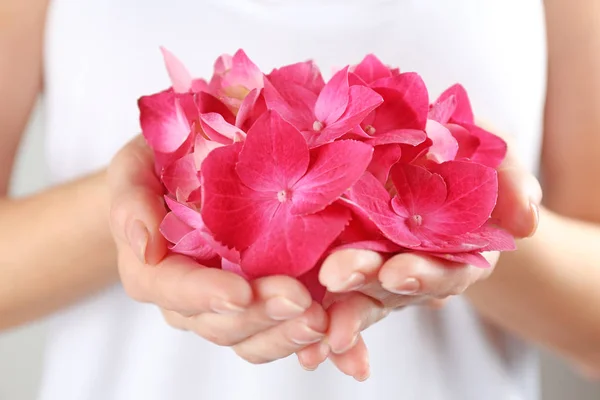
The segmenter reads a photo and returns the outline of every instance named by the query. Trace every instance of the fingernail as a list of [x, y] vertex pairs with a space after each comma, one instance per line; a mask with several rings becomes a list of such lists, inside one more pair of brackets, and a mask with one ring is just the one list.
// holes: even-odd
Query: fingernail
[[143, 223], [139, 220], [134, 220], [131, 225], [128, 234], [128, 238], [129, 244], [139, 260], [145, 264], [147, 263], [146, 256], [146, 252], [149, 240], [149, 232]]
[[532, 201], [531, 203], [530, 201], [530, 211], [532, 215], [533, 223], [533, 225], [530, 232], [528, 236], [529, 237], [533, 236], [536, 232], [539, 224], [539, 218], [540, 210], [538, 204]]
[[322, 358], [326, 358], [329, 355], [330, 351], [330, 347], [326, 340], [326, 339], [320, 343], [319, 350], [319, 354], [320, 354]]
[[415, 278], [410, 277], [405, 280], [401, 285], [393, 288], [383, 287], [387, 290], [393, 293], [401, 295], [414, 295], [419, 291], [420, 287], [420, 282]]
[[307, 345], [312, 344], [318, 342], [323, 338], [324, 334], [316, 331], [306, 325], [302, 325], [291, 340], [295, 343], [299, 345]]
[[224, 300], [218, 299], [213, 299], [210, 303], [210, 307], [212, 311], [218, 314], [225, 315], [238, 314], [246, 310], [244, 308], [236, 305]]
[[359, 336], [357, 332], [350, 343], [344, 347], [338, 348], [334, 348], [330, 346], [331, 352], [335, 354], [342, 354], [348, 351], [354, 347], [357, 343], [359, 339]]
[[367, 380], [370, 376], [370, 367], [367, 363], [367, 367], [366, 370], [354, 376], [354, 379], [358, 381], [359, 382], [363, 382]]
[[353, 291], [360, 289], [364, 285], [366, 281], [365, 275], [359, 272], [354, 272], [345, 280], [338, 285], [333, 285], [327, 287], [330, 292]]
[[532, 203], [538, 205], [541, 203], [543, 196], [543, 192], [540, 184], [538, 180], [535, 176], [532, 175], [530, 176], [531, 182], [528, 188], [529, 197]]
[[316, 366], [311, 366], [305, 365], [300, 359], [299, 362], [302, 368], [307, 371], [311, 372], [315, 371], [318, 367], [318, 365]]
[[303, 314], [306, 309], [299, 305], [286, 298], [282, 297], [275, 297], [266, 301], [265, 306], [265, 311], [268, 316], [272, 319], [278, 321], [288, 320]]

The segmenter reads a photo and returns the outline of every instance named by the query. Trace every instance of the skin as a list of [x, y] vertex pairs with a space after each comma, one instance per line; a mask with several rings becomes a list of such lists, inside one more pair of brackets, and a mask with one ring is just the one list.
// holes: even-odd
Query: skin
[[[368, 353], [359, 333], [397, 308], [464, 292], [486, 319], [565, 356], [590, 377], [600, 372], [600, 297], [595, 289], [600, 281], [597, 244], [600, 240], [600, 185], [594, 185], [595, 171], [600, 170], [600, 122], [594, 112], [600, 104], [595, 87], [600, 85], [600, 57], [595, 50], [600, 39], [600, 26], [593, 20], [599, 6], [592, 0], [575, 2], [548, 0], [550, 67], [543, 159], [545, 201], [539, 212], [540, 222], [537, 235], [520, 243], [518, 252], [503, 254], [494, 274], [467, 266], [454, 266], [412, 255], [399, 255], [385, 261], [375, 253], [351, 251], [335, 253], [324, 264], [319, 278], [330, 290], [327, 310], [312, 301], [302, 285], [289, 277], [269, 277], [249, 283], [229, 272], [199, 267], [182, 256], [166, 255], [166, 244], [156, 229], [165, 212], [148, 150], [139, 138], [124, 146], [108, 169], [24, 199], [1, 199], [0, 206], [0, 227], [0, 328], [9, 328], [46, 315], [120, 279], [127, 293], [137, 301], [154, 303], [162, 309], [167, 323], [177, 328], [189, 330], [218, 345], [228, 346], [251, 363], [265, 363], [297, 353], [302, 366], [312, 370], [328, 357], [343, 372], [361, 381], [369, 376]], [[0, 94], [0, 171], [0, 194], [5, 196], [17, 145], [42, 83], [42, 42], [46, 1], [6, 0], [0, 6]], [[500, 218], [505, 226], [519, 236], [528, 236], [536, 229], [540, 194], [536, 181], [510, 156], [501, 172]], [[409, 294], [403, 284], [408, 277], [419, 286]]]

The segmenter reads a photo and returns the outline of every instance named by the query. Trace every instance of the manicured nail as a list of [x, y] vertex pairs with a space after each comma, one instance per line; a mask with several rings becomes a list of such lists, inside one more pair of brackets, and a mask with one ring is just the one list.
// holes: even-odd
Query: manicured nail
[[328, 291], [333, 292], [354, 291], [359, 289], [365, 284], [366, 280], [365, 275], [359, 272], [354, 272], [345, 280], [338, 285], [328, 286]]
[[385, 287], [385, 289], [393, 293], [401, 295], [415, 295], [419, 291], [420, 287], [420, 282], [415, 278], [410, 277], [405, 280], [401, 285], [393, 288], [389, 288]]
[[218, 299], [213, 299], [210, 303], [210, 307], [212, 311], [218, 314], [225, 315], [238, 314], [246, 310], [244, 308], [236, 305], [224, 300]]
[[539, 223], [540, 214], [540, 210], [538, 204], [532, 201], [531, 203], [530, 201], [530, 211], [532, 215], [533, 222], [533, 226], [528, 237], [532, 236], [536, 233]]
[[146, 252], [150, 236], [149, 232], [143, 223], [139, 220], [134, 220], [131, 225], [128, 234], [128, 238], [129, 244], [134, 252], [139, 261], [145, 264], [147, 263], [146, 256]]
[[299, 345], [307, 345], [319, 342], [323, 338], [324, 334], [316, 331], [306, 325], [302, 325], [291, 340], [295, 343]]
[[286, 298], [278, 296], [270, 299], [265, 302], [265, 311], [268, 316], [272, 319], [278, 321], [288, 320], [296, 317], [304, 313], [305, 308], [297, 304]]

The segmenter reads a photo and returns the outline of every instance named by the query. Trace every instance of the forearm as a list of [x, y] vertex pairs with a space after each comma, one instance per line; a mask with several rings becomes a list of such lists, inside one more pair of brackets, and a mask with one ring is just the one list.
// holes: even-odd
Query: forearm
[[538, 233], [532, 238], [521, 241], [518, 251], [503, 254], [495, 271], [489, 279], [473, 286], [467, 294], [481, 314], [496, 324], [529, 340], [537, 342], [588, 368], [600, 370], [600, 253], [600, 226], [586, 223], [560, 216], [546, 209], [542, 209]]
[[2, 254], [0, 261], [0, 329], [17, 325], [45, 315], [117, 280], [116, 253], [108, 224], [109, 202], [104, 171], [24, 199], [0, 201], [0, 250]]

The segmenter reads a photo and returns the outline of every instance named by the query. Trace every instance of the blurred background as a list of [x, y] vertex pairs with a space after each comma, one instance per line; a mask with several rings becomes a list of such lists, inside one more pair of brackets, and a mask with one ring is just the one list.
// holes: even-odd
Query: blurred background
[[[37, 390], [41, 374], [45, 335], [44, 321], [5, 333], [0, 335], [0, 400], [32, 400], [36, 398]], [[32, 118], [27, 134], [22, 145], [11, 190], [14, 195], [24, 195], [38, 190], [44, 187], [47, 182], [42, 135], [41, 129], [43, 113], [39, 106]], [[543, 355], [542, 372], [543, 400], [600, 400], [600, 384], [591, 384], [580, 379], [558, 360], [548, 355]]]

